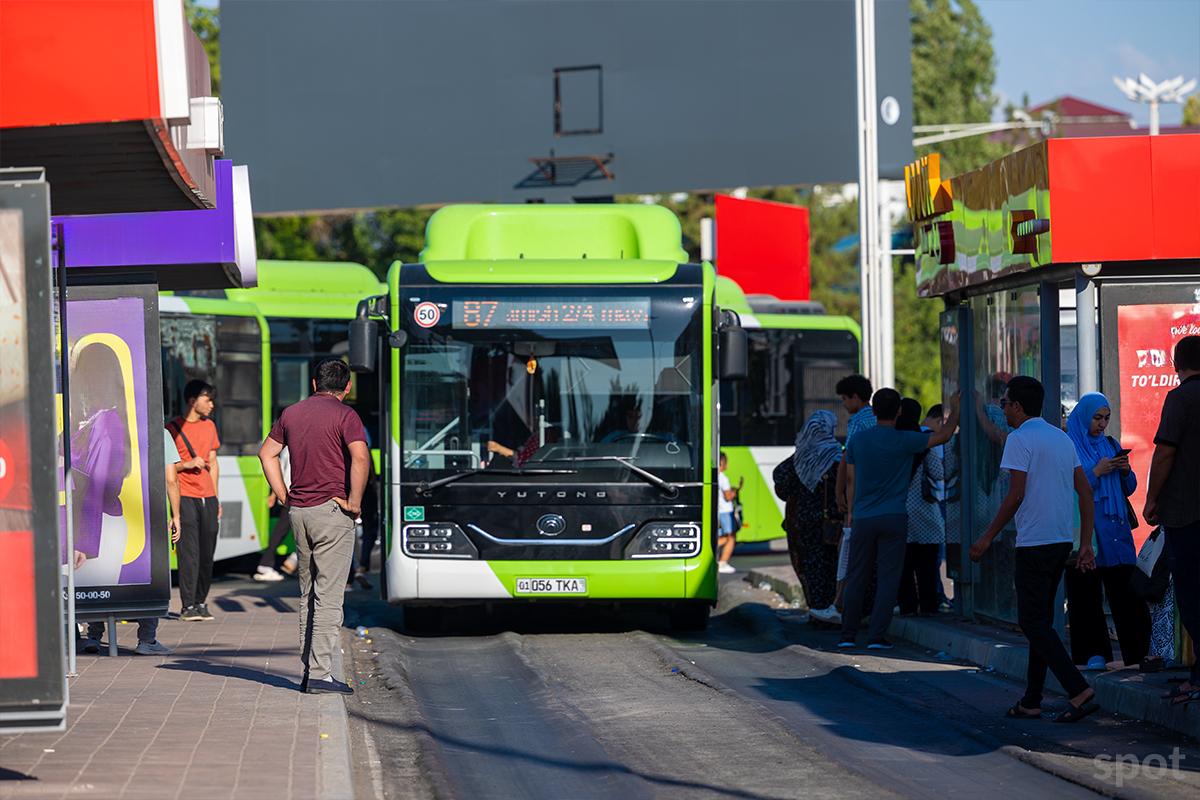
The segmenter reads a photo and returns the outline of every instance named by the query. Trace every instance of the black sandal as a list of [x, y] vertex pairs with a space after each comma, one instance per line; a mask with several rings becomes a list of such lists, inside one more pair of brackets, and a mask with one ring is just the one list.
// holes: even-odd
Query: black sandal
[[1099, 710], [1099, 706], [1089, 700], [1081, 706], [1076, 706], [1070, 703], [1067, 709], [1056, 716], [1053, 721], [1057, 723], [1075, 723], [1094, 713]]
[[1170, 700], [1170, 705], [1175, 706], [1183, 706], [1195, 701], [1200, 700], [1200, 689], [1193, 689], [1180, 693]]
[[1040, 708], [1036, 709], [1036, 713], [1029, 713], [1032, 709], [1027, 709], [1020, 705], [1020, 700], [1006, 711], [1005, 718], [1016, 719], [1031, 720], [1040, 719], [1042, 715]]

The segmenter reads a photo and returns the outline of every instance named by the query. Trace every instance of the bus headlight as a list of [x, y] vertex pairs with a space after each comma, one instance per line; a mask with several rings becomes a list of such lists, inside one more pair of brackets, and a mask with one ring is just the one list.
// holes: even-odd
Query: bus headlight
[[459, 526], [453, 523], [434, 523], [426, 523], [405, 525], [402, 530], [402, 543], [404, 555], [421, 558], [444, 558], [475, 559], [479, 557], [478, 551]]
[[659, 522], [646, 524], [637, 534], [625, 549], [626, 558], [686, 558], [696, 556], [701, 550], [701, 526], [696, 523], [668, 523]]

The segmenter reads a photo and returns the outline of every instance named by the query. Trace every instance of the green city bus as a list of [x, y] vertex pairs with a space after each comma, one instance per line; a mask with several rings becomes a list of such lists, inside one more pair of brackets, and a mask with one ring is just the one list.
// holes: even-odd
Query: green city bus
[[[185, 291], [160, 294], [160, 313], [163, 319], [163, 366], [166, 419], [183, 413], [183, 386], [194, 377], [206, 380], [218, 389], [215, 415], [222, 441], [219, 457], [222, 518], [215, 560], [225, 560], [260, 552], [269, 543], [268, 489], [257, 458], [258, 447], [283, 409], [310, 394], [309, 366], [320, 357], [348, 354], [347, 325], [363, 295], [385, 291], [385, 287], [367, 267], [350, 262], [314, 262], [259, 260], [257, 288]], [[378, 428], [381, 402], [376, 375], [357, 375], [349, 402], [367, 422], [369, 432]]]
[[736, 282], [724, 276], [717, 278], [716, 301], [721, 307], [738, 311], [748, 339], [749, 372], [746, 380], [721, 384], [720, 443], [728, 459], [727, 473], [733, 485], [744, 482], [740, 495], [742, 527], [736, 536], [739, 542], [758, 542], [782, 537], [783, 502], [776, 497], [772, 477], [774, 467], [793, 452], [796, 433], [810, 414], [819, 409], [833, 410], [839, 420], [839, 437], [844, 437], [847, 419], [835, 390], [838, 379], [859, 370], [860, 327], [852, 318], [825, 314], [819, 303], [784, 302], [768, 296], [746, 297]]
[[351, 366], [361, 371], [377, 364], [375, 316], [389, 322], [388, 349], [378, 363], [390, 362], [385, 531], [385, 597], [405, 607], [408, 625], [432, 626], [446, 605], [518, 600], [648, 601], [666, 608], [677, 627], [703, 627], [717, 595], [715, 563], [717, 375], [737, 376], [745, 349], [735, 317], [714, 307], [715, 275], [710, 264], [687, 264], [678, 221], [670, 211], [652, 205], [450, 206], [430, 219], [420, 263], [392, 265], [386, 295], [364, 301], [360, 319], [351, 326]]

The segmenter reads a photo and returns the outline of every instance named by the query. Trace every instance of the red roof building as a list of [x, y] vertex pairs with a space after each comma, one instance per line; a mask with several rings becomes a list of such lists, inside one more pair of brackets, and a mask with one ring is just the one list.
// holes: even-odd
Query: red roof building
[[[1129, 113], [1069, 95], [1065, 95], [1025, 110], [1034, 120], [1047, 119], [1050, 124], [1049, 138], [1082, 138], [1137, 135], [1148, 132]], [[994, 133], [992, 139], [1018, 148], [1043, 138], [1035, 129]], [[1160, 126], [1160, 134], [1177, 134], [1200, 133], [1200, 127]]]

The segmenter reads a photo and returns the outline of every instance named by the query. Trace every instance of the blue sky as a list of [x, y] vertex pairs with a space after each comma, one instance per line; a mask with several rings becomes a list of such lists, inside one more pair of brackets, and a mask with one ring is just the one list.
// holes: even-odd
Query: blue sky
[[[1148, 122], [1148, 106], [1126, 100], [1112, 83], [1113, 76], [1134, 76], [1143, 71], [1158, 82], [1181, 74], [1187, 79], [1200, 78], [1200, 0], [976, 0], [992, 29], [997, 63], [996, 94], [1019, 105], [1022, 93], [1027, 92], [1033, 105], [1067, 93], [1133, 114], [1141, 122]], [[1179, 124], [1182, 106], [1171, 104], [1162, 107], [1162, 124]]]

